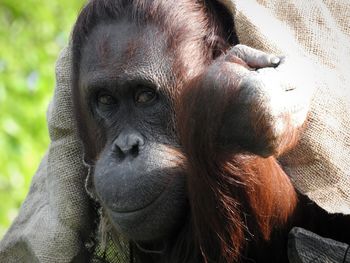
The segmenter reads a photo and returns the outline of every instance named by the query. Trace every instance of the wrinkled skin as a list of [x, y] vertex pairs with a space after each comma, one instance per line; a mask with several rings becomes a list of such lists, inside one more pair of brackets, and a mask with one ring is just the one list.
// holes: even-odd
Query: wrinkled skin
[[[245, 150], [264, 157], [277, 156], [283, 153], [295, 145], [299, 134], [306, 120], [313, 92], [312, 78], [305, 61], [298, 64], [297, 59], [293, 59], [271, 55], [243, 45], [236, 45], [207, 68], [205, 72], [205, 88], [212, 86], [222, 86], [234, 76], [238, 79], [236, 87], [238, 97], [228, 110], [225, 124], [222, 130], [220, 140], [228, 150], [238, 143]], [[218, 78], [217, 74], [225, 74], [229, 77]], [[240, 58], [247, 65], [243, 66], [239, 63]]]
[[[107, 211], [109, 217], [118, 231], [135, 240], [145, 240], [156, 239], [168, 234], [181, 222], [186, 210], [185, 179], [183, 171], [177, 166], [177, 160], [171, 153], [170, 147], [177, 147], [174, 132], [172, 128], [172, 115], [171, 102], [166, 89], [175, 85], [171, 70], [171, 62], [172, 58], [165, 49], [165, 38], [153, 27], [145, 27], [140, 30], [134, 25], [127, 22], [121, 22], [116, 24], [102, 25], [95, 29], [83, 50], [81, 68], [81, 91], [85, 96], [86, 105], [92, 113], [92, 121], [102, 128], [106, 143], [95, 165], [95, 170], [93, 181], [97, 195]], [[101, 56], [99, 51], [103, 47], [105, 53]], [[98, 40], [109, 36], [103, 43]]]
[[[117, 23], [101, 24], [94, 29], [82, 50], [79, 88], [81, 107], [88, 112], [87, 122], [98, 129], [97, 141], [102, 136], [104, 142], [96, 159], [92, 161], [94, 166], [93, 183], [97, 197], [102, 204], [112, 224], [117, 231], [132, 240], [145, 241], [164, 239], [180, 228], [189, 211], [186, 196], [186, 173], [179, 156], [173, 152], [181, 151], [175, 131], [173, 107], [174, 99], [168, 90], [178, 88], [180, 82], [174, 74], [174, 53], [166, 47], [167, 37], [154, 26], [137, 26], [130, 22], [122, 20]], [[273, 69], [280, 64], [280, 58], [240, 45], [231, 49], [228, 53], [217, 58], [208, 68], [208, 86], [214, 78], [210, 78], [220, 73], [224, 67], [230, 67], [233, 73], [239, 75], [242, 80], [239, 88], [248, 90], [241, 99], [243, 109], [238, 114], [235, 109], [228, 113], [227, 125], [223, 129], [223, 141], [242, 139], [247, 150], [263, 155], [269, 155], [276, 151], [275, 136], [259, 141], [249, 129], [252, 124], [251, 105], [255, 104], [255, 88], [264, 85], [255, 81], [256, 69], [268, 67]], [[231, 54], [237, 56], [245, 62], [249, 68], [235, 64], [235, 61], [230, 61]], [[187, 66], [195, 68], [199, 66], [186, 60]], [[244, 124], [238, 126], [245, 129], [237, 129], [237, 125], [243, 120]], [[273, 131], [274, 121], [270, 127]]]

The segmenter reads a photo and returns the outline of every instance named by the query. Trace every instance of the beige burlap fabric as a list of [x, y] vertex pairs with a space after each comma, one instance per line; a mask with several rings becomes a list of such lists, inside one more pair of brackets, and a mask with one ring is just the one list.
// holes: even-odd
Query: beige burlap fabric
[[57, 62], [56, 73], [56, 87], [54, 97], [48, 109], [48, 123], [51, 142], [48, 151], [32, 181], [31, 188], [18, 216], [0, 244], [0, 262], [70, 262], [74, 259], [78, 260], [79, 256], [84, 250], [83, 238], [89, 234], [89, 214], [89, 201], [84, 188], [86, 170], [82, 163], [82, 150], [72, 121], [71, 80], [71, 58], [69, 49], [64, 49]]
[[[311, 61], [315, 73], [315, 88], [306, 130], [302, 135], [299, 145], [293, 150], [281, 157], [280, 161], [291, 178], [299, 191], [305, 194], [328, 212], [350, 214], [350, 2], [346, 0], [268, 0], [221, 0], [230, 9], [234, 18], [236, 30], [240, 43], [273, 53], [286, 55], [291, 58], [307, 56]], [[295, 78], [301, 77], [295, 74]], [[306, 66], [301, 64], [301, 68]], [[295, 73], [291, 69], [291, 74]]]
[[[292, 151], [282, 157], [281, 161], [297, 188], [329, 212], [350, 213], [350, 86], [350, 21], [350, 5], [349, 1], [319, 0], [221, 0], [231, 11], [235, 21], [235, 27], [240, 43], [270, 52], [295, 57], [308, 55], [316, 72], [315, 88], [307, 128], [302, 135], [299, 145]], [[48, 122], [51, 140], [49, 149], [33, 179], [31, 188], [18, 216], [0, 244], [0, 262], [81, 262], [80, 255], [85, 251], [83, 241], [90, 232], [90, 203], [84, 189], [84, 183], [87, 173], [83, 165], [81, 147], [76, 135], [76, 131], [72, 121], [72, 106], [70, 88], [70, 49], [65, 49], [58, 60], [56, 73], [57, 83], [54, 97], [48, 111]], [[114, 262], [125, 262], [122, 258]]]

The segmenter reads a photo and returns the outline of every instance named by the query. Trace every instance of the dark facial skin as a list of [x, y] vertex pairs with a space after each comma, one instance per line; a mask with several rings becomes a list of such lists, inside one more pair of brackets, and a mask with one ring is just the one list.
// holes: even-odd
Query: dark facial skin
[[177, 145], [175, 138], [173, 124], [172, 102], [167, 91], [176, 85], [176, 78], [171, 74], [173, 58], [171, 53], [167, 52], [165, 36], [156, 28], [152, 26], [139, 27], [126, 21], [121, 21], [113, 24], [101, 24], [94, 29], [82, 50], [82, 56], [80, 70], [80, 83], [79, 87], [83, 105], [91, 112], [89, 119], [99, 130], [106, 142], [96, 161], [93, 182], [96, 193], [113, 225], [118, 232], [133, 240], [147, 241], [160, 239], [172, 233], [181, 223], [186, 211], [185, 179], [184, 173], [179, 167], [179, 160], [173, 153]]

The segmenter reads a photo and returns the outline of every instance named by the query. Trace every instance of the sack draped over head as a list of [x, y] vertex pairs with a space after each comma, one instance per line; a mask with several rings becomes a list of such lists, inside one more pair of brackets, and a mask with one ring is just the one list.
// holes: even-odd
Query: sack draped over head
[[[220, 0], [230, 11], [233, 17], [235, 29], [240, 43], [272, 53], [284, 55], [299, 62], [296, 66], [301, 67], [311, 64], [314, 80], [314, 94], [306, 128], [297, 147], [280, 157], [280, 162], [291, 178], [296, 188], [330, 213], [339, 213], [350, 214], [350, 86], [350, 5], [348, 1], [316, 0], [305, 1], [301, 0]], [[71, 93], [71, 48], [67, 47], [62, 52], [56, 64], [56, 89], [48, 111], [48, 123], [51, 142], [47, 153], [33, 179], [31, 187], [16, 219], [0, 244], [0, 262], [71, 262], [79, 259], [85, 250], [84, 242], [91, 231], [91, 205], [84, 186], [88, 170], [83, 164], [82, 150], [73, 120]], [[126, 262], [123, 258], [113, 262]], [[302, 86], [304, 79], [299, 79]]]

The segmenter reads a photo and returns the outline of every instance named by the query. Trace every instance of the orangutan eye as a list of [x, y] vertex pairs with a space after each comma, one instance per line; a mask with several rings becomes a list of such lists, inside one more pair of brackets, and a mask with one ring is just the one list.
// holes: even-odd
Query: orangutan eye
[[135, 93], [135, 102], [138, 104], [149, 104], [155, 101], [157, 97], [157, 96], [156, 92], [150, 89], [143, 89]]
[[116, 104], [116, 100], [110, 95], [102, 93], [103, 94], [99, 94], [97, 98], [99, 104], [107, 105], [111, 105]]

